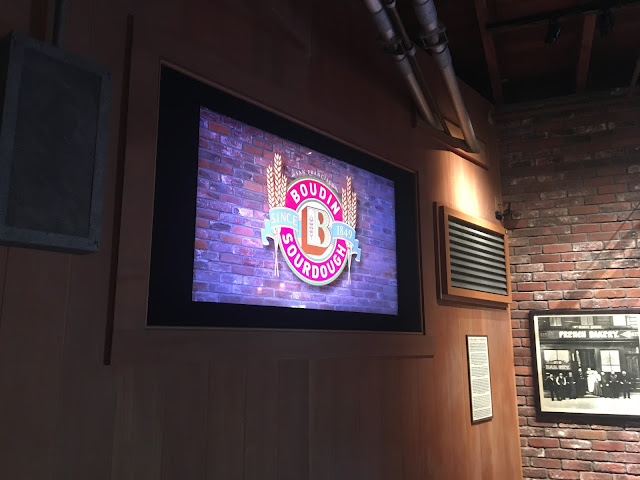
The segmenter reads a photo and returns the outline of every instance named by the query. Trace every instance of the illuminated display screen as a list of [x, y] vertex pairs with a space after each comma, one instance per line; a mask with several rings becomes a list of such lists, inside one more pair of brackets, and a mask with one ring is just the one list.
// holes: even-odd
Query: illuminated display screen
[[423, 325], [416, 173], [388, 163], [336, 141], [228, 93], [199, 82], [164, 66], [162, 70], [147, 320], [149, 326], [315, 329], [421, 332]]
[[202, 107], [200, 119], [193, 287], [193, 301], [233, 303], [391, 314], [398, 312], [394, 183], [390, 180]]

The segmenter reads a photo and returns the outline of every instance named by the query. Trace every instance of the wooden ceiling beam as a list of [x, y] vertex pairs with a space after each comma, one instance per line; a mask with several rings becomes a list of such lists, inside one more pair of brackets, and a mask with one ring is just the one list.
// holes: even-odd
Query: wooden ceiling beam
[[474, 0], [476, 14], [480, 32], [491, 85], [494, 101], [498, 104], [503, 103], [503, 96], [501, 79], [497, 60], [497, 56], [493, 36], [485, 27], [488, 22], [488, 11], [487, 0]]
[[578, 60], [576, 80], [577, 91], [579, 92], [585, 89], [586, 85], [590, 61], [592, 49], [593, 39], [596, 22], [596, 14], [588, 14], [583, 17], [579, 56]]

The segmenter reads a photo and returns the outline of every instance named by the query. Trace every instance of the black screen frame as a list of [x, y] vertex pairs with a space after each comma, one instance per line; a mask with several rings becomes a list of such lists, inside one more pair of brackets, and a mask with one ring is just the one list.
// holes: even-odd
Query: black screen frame
[[[161, 71], [161, 79], [150, 274], [147, 317], [147, 326], [180, 327], [267, 328], [306, 330], [353, 330], [357, 331], [424, 332], [423, 296], [420, 250], [417, 174], [378, 159], [258, 106], [163, 65]], [[221, 303], [195, 302], [192, 298], [200, 110], [202, 106], [214, 111], [394, 181], [395, 189], [398, 315], [391, 315], [341, 311]]]

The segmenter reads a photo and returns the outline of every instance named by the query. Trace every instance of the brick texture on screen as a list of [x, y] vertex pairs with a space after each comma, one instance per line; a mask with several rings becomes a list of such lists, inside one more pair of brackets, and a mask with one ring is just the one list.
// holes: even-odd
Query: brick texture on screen
[[[204, 108], [201, 112], [194, 265], [193, 300], [199, 301], [297, 307], [390, 314], [396, 314], [398, 309], [394, 188], [392, 181]], [[274, 277], [274, 252], [273, 239], [266, 247], [261, 240], [261, 230], [268, 215], [266, 168], [273, 162], [275, 153], [281, 153], [285, 174], [290, 181], [295, 177], [312, 175], [326, 182], [338, 192], [346, 185], [347, 176], [353, 177], [353, 190], [358, 196], [356, 235], [362, 252], [360, 262], [351, 261], [351, 284], [347, 285], [347, 267], [335, 281], [326, 286], [315, 286], [304, 283], [290, 271], [279, 250], [279, 277]]]
[[640, 165], [640, 100], [636, 97], [623, 99], [558, 103], [551, 107], [531, 109], [500, 115], [498, 123], [502, 175], [503, 203], [511, 202], [512, 216], [503, 222], [509, 233], [513, 299], [511, 314], [524, 479], [640, 480], [640, 421], [607, 419], [596, 425], [570, 418], [571, 423], [546, 423], [537, 421], [536, 415], [528, 314], [530, 310], [555, 309], [640, 307]]

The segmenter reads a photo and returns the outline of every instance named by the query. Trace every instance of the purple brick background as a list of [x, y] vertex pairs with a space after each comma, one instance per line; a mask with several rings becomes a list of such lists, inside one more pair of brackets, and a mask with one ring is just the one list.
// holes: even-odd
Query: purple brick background
[[[398, 314], [395, 238], [394, 182], [227, 117], [202, 108], [200, 118], [199, 159], [193, 290], [193, 301], [265, 305], [389, 314]], [[353, 178], [353, 190], [358, 196], [356, 234], [362, 251], [361, 262], [351, 261], [351, 285], [347, 285], [347, 267], [331, 285], [315, 286], [304, 283], [293, 274], [279, 251], [278, 256], [280, 276], [274, 278], [274, 250], [272, 240], [267, 247], [261, 243], [261, 230], [268, 215], [266, 187], [266, 167], [271, 164], [275, 153], [281, 153], [288, 179], [310, 174], [323, 180], [339, 192], [345, 187], [347, 174]]]

